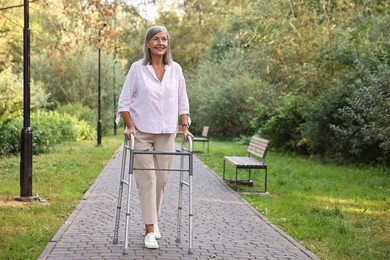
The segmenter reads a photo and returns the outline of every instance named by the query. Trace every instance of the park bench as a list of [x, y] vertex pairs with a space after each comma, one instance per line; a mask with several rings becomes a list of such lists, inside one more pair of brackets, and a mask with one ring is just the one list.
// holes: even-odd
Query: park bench
[[[226, 162], [234, 166], [236, 171], [235, 174], [235, 180], [226, 180], [230, 182], [235, 183], [235, 190], [238, 191], [237, 183], [253, 186], [253, 183], [251, 179], [251, 169], [257, 169], [265, 171], [264, 193], [267, 193], [267, 166], [265, 160], [266, 154], [271, 141], [254, 136], [251, 139], [251, 140], [247, 150], [248, 152], [248, 156], [224, 156], [223, 171], [223, 180], [225, 181], [225, 167]], [[248, 180], [238, 180], [238, 169], [248, 169], [248, 176], [249, 174]], [[259, 159], [250, 156], [257, 156]]]
[[204, 153], [204, 146], [206, 142], [207, 144], [207, 154], [209, 154], [209, 140], [208, 138], [209, 126], [204, 126], [203, 129], [202, 133], [202, 137], [194, 137], [193, 139], [193, 143], [197, 142], [201, 142], [203, 146], [201, 147], [203, 147], [201, 152]]

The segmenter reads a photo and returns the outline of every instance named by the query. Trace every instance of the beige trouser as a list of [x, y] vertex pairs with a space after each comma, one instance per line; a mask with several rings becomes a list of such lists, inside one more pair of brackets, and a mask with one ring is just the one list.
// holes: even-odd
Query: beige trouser
[[[134, 173], [136, 183], [139, 193], [142, 215], [144, 224], [153, 224], [157, 223], [165, 190], [169, 176], [169, 171], [139, 170], [135, 170]], [[170, 152], [174, 150], [174, 134], [151, 134], [137, 131], [135, 142], [135, 150], [166, 151]], [[169, 169], [171, 165], [172, 159], [172, 155], [146, 155], [136, 154], [134, 160], [134, 168], [165, 169]]]

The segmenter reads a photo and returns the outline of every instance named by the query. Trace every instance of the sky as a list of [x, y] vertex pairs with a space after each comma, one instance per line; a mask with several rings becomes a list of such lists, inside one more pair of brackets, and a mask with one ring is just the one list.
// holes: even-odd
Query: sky
[[164, 8], [163, 6], [163, 10], [169, 10], [169, 9], [172, 4], [182, 2], [179, 0], [166, 0], [160, 1], [156, 0], [157, 4], [144, 4], [150, 1], [144, 0], [127, 0], [128, 3], [133, 4], [140, 6], [140, 11], [142, 16], [150, 21], [154, 21], [157, 16], [158, 6], [158, 2], [163, 2]]

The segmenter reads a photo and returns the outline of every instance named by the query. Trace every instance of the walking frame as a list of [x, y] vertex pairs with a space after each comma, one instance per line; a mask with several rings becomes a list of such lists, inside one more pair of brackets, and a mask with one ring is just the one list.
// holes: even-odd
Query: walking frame
[[[176, 243], [181, 243], [181, 219], [183, 204], [183, 186], [187, 186], [189, 189], [189, 200], [188, 204], [189, 208], [189, 241], [188, 254], [193, 254], [193, 213], [192, 209], [193, 205], [192, 199], [193, 187], [193, 161], [192, 140], [191, 136], [188, 136], [189, 147], [185, 148], [185, 143], [184, 140], [180, 148], [182, 149], [171, 152], [167, 151], [134, 150], [135, 141], [132, 132], [130, 135], [130, 140], [125, 139], [123, 147], [123, 152], [121, 169], [120, 184], [117, 205], [113, 244], [118, 244], [118, 235], [122, 201], [123, 189], [124, 185], [128, 185], [127, 203], [125, 225], [125, 233], [123, 253], [124, 255], [128, 255], [129, 235], [130, 209], [133, 172], [137, 170], [173, 171], [180, 172], [178, 209], [177, 214], [177, 230]], [[134, 168], [134, 156], [138, 154], [143, 155], [147, 154], [180, 156], [180, 169], [169, 169], [147, 168]], [[130, 153], [128, 175], [127, 181], [125, 174], [127, 155], [128, 151]], [[188, 182], [184, 181], [183, 172], [188, 172], [189, 175]], [[184, 170], [184, 159], [188, 158], [188, 167]]]

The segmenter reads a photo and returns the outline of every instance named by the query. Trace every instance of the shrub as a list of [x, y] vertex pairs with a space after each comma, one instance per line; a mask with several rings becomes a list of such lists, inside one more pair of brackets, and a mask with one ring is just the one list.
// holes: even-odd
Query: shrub
[[[33, 153], [37, 154], [49, 152], [51, 148], [55, 145], [65, 141], [74, 141], [88, 139], [93, 139], [95, 130], [84, 121], [80, 121], [75, 117], [65, 114], [61, 114], [57, 112], [36, 112], [31, 115], [31, 126], [33, 130]], [[12, 121], [10, 120], [0, 124], [0, 155], [15, 154], [20, 153], [20, 141], [21, 131], [23, 124], [23, 118], [18, 118]]]
[[11, 121], [12, 120], [8, 120], [2, 123], [0, 121], [0, 156], [3, 155], [12, 154], [16, 154], [20, 152], [20, 148], [21, 130], [23, 125], [21, 120], [17, 120]]
[[306, 146], [305, 142], [302, 142], [301, 139], [300, 127], [303, 122], [303, 113], [304, 107], [301, 101], [301, 97], [286, 95], [283, 100], [281, 106], [274, 111], [274, 115], [270, 117], [264, 125], [259, 128], [259, 135], [271, 140], [274, 147], [285, 150], [295, 150], [306, 151]]
[[317, 101], [313, 101], [304, 114], [305, 121], [302, 127], [302, 136], [306, 137], [310, 153], [340, 160], [365, 163], [370, 162], [376, 162], [389, 163], [390, 145], [390, 123], [389, 119], [390, 103], [390, 95], [388, 82], [390, 82], [390, 71], [388, 66], [382, 66], [377, 70], [372, 72], [368, 71], [352, 84], [347, 85], [344, 87], [330, 87]]
[[87, 122], [91, 127], [95, 126], [97, 122], [97, 115], [95, 111], [89, 107], [85, 106], [80, 103], [69, 103], [64, 105], [60, 105], [56, 110], [57, 111], [61, 114], [66, 114], [71, 115], [76, 117], [80, 120]]
[[301, 127], [301, 136], [307, 140], [307, 146], [310, 154], [318, 155], [322, 157], [326, 156], [333, 159], [343, 159], [345, 152], [340, 149], [339, 145], [339, 141], [336, 137], [334, 131], [332, 131], [330, 126], [333, 124], [340, 125], [341, 120], [337, 111], [340, 108], [346, 105], [346, 98], [351, 90], [347, 87], [329, 86], [320, 98], [308, 102], [307, 108], [304, 114], [304, 118], [305, 120]]
[[254, 109], [246, 102], [249, 96], [253, 96], [257, 84], [257, 80], [250, 76], [245, 64], [244, 58], [238, 53], [231, 52], [218, 63], [206, 61], [201, 64], [197, 75], [193, 76], [188, 79], [188, 93], [192, 112], [191, 116], [194, 127], [194, 132], [201, 132], [203, 125], [210, 125], [210, 133], [215, 136], [232, 137], [240, 136], [240, 134], [249, 135], [253, 133], [250, 124], [250, 119]]
[[[50, 98], [54, 105], [53, 109], [60, 111], [65, 110], [65, 113], [76, 112], [76, 108], [81, 108], [81, 111], [75, 113], [83, 120], [96, 125], [97, 121], [98, 93], [98, 68], [96, 50], [87, 51], [84, 55], [80, 56], [78, 51], [74, 50], [64, 54], [61, 58], [53, 59], [51, 54], [43, 54], [39, 56], [32, 57], [32, 67], [34, 67], [34, 79], [44, 82], [48, 90], [52, 94]], [[113, 125], [113, 117], [116, 112], [113, 105], [114, 93], [116, 94], [114, 99], [118, 99], [123, 83], [125, 73], [119, 65], [115, 66], [115, 72], [116, 78], [115, 87], [113, 84], [113, 67], [114, 61], [113, 56], [107, 55], [103, 52], [101, 56], [101, 112], [102, 128], [103, 132], [107, 132]], [[96, 111], [93, 117], [91, 111]], [[84, 107], [90, 107], [89, 111]], [[74, 108], [69, 108], [75, 104]], [[79, 51], [85, 52], [84, 49]]]
[[376, 71], [367, 73], [361, 80], [357, 80], [355, 84], [351, 86], [353, 90], [350, 95], [346, 100], [347, 104], [338, 109], [340, 120], [338, 124], [335, 123], [330, 126], [337, 137], [341, 145], [341, 149], [347, 153], [346, 156], [355, 161], [371, 161], [390, 162], [390, 119], [389, 115], [390, 111], [390, 91], [389, 87], [390, 77], [390, 66], [382, 66]]
[[49, 111], [51, 112], [40, 112], [36, 113], [32, 116], [33, 138], [34, 138], [33, 147], [34, 153], [43, 153], [49, 151], [52, 146], [56, 144], [60, 143], [64, 141], [76, 141], [86, 139], [93, 139], [93, 135], [94, 131], [85, 121], [79, 121], [76, 117], [65, 114], [61, 114], [57, 112]]

